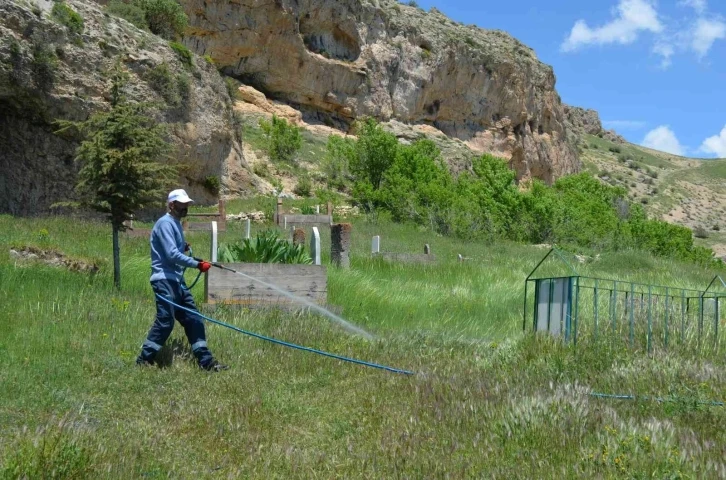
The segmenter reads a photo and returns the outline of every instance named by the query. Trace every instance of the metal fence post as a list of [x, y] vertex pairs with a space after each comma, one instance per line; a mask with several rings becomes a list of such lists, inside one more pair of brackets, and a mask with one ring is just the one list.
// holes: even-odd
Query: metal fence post
[[650, 285], [648, 285], [648, 353], [650, 353], [653, 347], [652, 343], [653, 329], [653, 287]]
[[630, 329], [629, 333], [630, 339], [630, 345], [633, 349], [634, 341], [634, 316], [635, 302], [634, 283], [631, 282], [630, 303], [631, 301], [630, 312]]

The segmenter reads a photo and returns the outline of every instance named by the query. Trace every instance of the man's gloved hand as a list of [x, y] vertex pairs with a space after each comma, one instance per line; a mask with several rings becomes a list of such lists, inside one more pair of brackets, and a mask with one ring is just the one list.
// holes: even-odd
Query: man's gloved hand
[[209, 263], [205, 261], [200, 261], [198, 264], [197, 268], [202, 272], [204, 273], [208, 271], [211, 267], [212, 265]]

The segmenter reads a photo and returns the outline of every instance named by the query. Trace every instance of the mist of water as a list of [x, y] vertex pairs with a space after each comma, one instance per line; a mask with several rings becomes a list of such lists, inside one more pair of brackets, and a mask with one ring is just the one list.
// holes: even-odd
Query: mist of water
[[376, 338], [371, 334], [324, 308], [304, 298], [295, 295], [275, 285], [256, 278], [247, 274], [223, 266], [219, 264], [214, 264], [215, 266], [239, 275], [253, 281], [261, 284], [278, 292], [294, 301], [305, 305], [321, 314], [337, 323], [347, 331], [360, 335], [369, 340]]

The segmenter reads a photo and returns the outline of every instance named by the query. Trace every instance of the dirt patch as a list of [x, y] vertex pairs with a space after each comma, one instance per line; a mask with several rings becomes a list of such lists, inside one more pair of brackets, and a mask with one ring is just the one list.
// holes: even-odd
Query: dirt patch
[[72, 271], [83, 273], [94, 274], [98, 272], [100, 268], [96, 263], [91, 263], [80, 260], [67, 258], [67, 256], [55, 250], [45, 250], [31, 246], [17, 247], [10, 249], [10, 256], [14, 258], [31, 261], [30, 260], [39, 261], [55, 267], [64, 267]]

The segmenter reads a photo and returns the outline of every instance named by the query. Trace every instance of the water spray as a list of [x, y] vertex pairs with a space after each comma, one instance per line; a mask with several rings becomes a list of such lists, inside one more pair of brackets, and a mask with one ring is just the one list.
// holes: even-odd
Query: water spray
[[[320, 350], [283, 341], [245, 330], [201, 314], [199, 311], [190, 309], [176, 303], [162, 295], [156, 294], [156, 297], [172, 306], [201, 317], [210, 322], [252, 337], [287, 347], [309, 352], [347, 362], [388, 371], [395, 373], [413, 376], [414, 372], [338, 355]], [[303, 304], [337, 322], [347, 330], [360, 335], [367, 339], [374, 339], [373, 335], [343, 319], [324, 308], [306, 299], [294, 295], [277, 286], [225, 266], [217, 262], [210, 262], [214, 267], [229, 271], [271, 288], [289, 298]]]
[[344, 329], [362, 336], [369, 340], [375, 339], [373, 335], [347, 321], [339, 316], [320, 306], [304, 298], [296, 296], [289, 292], [273, 284], [261, 280], [244, 273], [235, 270], [216, 262], [211, 262], [213, 266], [236, 274], [270, 288], [295, 301], [303, 304], [318, 312], [341, 325]]

